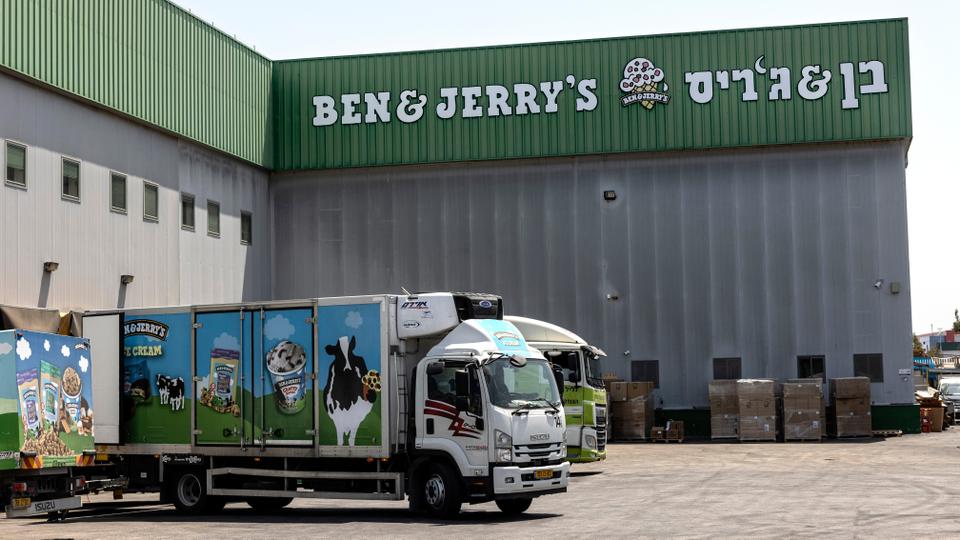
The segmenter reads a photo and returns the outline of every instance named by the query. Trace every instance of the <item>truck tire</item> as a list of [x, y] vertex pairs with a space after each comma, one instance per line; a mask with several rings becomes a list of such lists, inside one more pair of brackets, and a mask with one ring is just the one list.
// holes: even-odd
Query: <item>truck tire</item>
[[185, 514], [194, 515], [221, 511], [225, 505], [225, 499], [208, 496], [205, 480], [202, 471], [192, 470], [185, 470], [178, 476], [171, 490], [174, 504], [178, 511]]
[[411, 507], [420, 506], [430, 517], [445, 519], [453, 518], [459, 514], [462, 502], [462, 491], [459, 477], [447, 464], [436, 463], [429, 466], [423, 474], [419, 475], [417, 484], [414, 489], [416, 493], [411, 494]]
[[246, 503], [255, 511], [264, 513], [275, 512], [287, 506], [293, 501], [293, 497], [254, 497], [252, 498], [246, 499]]
[[514, 499], [504, 499], [495, 501], [498, 508], [504, 513], [512, 515], [517, 515], [523, 513], [531, 506], [532, 498], [518, 498]]

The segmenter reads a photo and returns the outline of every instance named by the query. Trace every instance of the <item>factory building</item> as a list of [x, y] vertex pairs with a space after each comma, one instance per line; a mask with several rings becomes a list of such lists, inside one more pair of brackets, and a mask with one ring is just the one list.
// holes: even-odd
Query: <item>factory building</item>
[[696, 414], [707, 405], [707, 382], [715, 378], [871, 376], [876, 423], [895, 425], [914, 415], [905, 172], [912, 133], [907, 21], [900, 19], [295, 60], [270, 60], [165, 0], [92, 3], [0, 0], [0, 133], [4, 179], [0, 194], [0, 227], [7, 241], [0, 263], [0, 304], [83, 309], [247, 301], [402, 291], [473, 290], [501, 294], [508, 313], [544, 319], [568, 328], [607, 351], [604, 370], [628, 380], [656, 380], [659, 407]]

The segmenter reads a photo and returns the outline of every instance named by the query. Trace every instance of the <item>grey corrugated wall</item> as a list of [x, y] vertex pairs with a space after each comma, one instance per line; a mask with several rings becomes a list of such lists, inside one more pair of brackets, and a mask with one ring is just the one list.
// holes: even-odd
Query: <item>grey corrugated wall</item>
[[[0, 231], [4, 231], [0, 261], [0, 304], [82, 309], [114, 308], [122, 298], [127, 307], [262, 299], [270, 295], [270, 215], [267, 174], [261, 170], [130, 122], [0, 73], [0, 170], [5, 171], [3, 140], [12, 140], [27, 145], [27, 190], [6, 186], [0, 176]], [[60, 199], [62, 155], [81, 161], [81, 200], [79, 204]], [[110, 171], [128, 175], [128, 212], [125, 216], [109, 211]], [[142, 210], [144, 180], [159, 185], [159, 223], [145, 222]], [[196, 233], [180, 230], [180, 190], [196, 195]], [[207, 237], [205, 205], [208, 196], [221, 203], [221, 239]], [[240, 210], [253, 212], [254, 236], [253, 246], [240, 246]], [[42, 272], [43, 261], [58, 261], [61, 267], [48, 277]], [[121, 290], [120, 274], [134, 274], [134, 283]]]
[[[706, 406], [706, 382], [712, 378], [712, 357], [741, 356], [743, 377], [797, 377], [797, 355], [826, 354], [827, 377], [852, 375], [854, 353], [884, 353], [885, 381], [873, 388], [875, 403], [912, 402], [912, 381], [896, 369], [911, 366], [911, 333], [903, 141], [727, 151], [644, 154], [277, 174], [270, 179], [275, 219], [274, 297], [285, 298], [415, 290], [476, 290], [503, 294], [506, 312], [549, 320], [572, 329], [610, 354], [606, 369], [629, 379], [631, 359], [659, 359], [664, 406]], [[618, 193], [615, 202], [604, 202], [602, 192], [611, 189]], [[895, 280], [903, 285], [901, 294], [891, 295], [888, 285]], [[885, 281], [881, 291], [872, 286], [877, 278]]]

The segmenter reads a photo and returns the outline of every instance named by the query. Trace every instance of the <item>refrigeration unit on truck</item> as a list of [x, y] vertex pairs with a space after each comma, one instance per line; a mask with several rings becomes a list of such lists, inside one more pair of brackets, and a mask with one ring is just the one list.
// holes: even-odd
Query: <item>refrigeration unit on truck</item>
[[561, 327], [539, 320], [516, 316], [506, 316], [504, 319], [514, 324], [530, 346], [542, 351], [555, 368], [560, 370], [564, 381], [563, 400], [567, 426], [566, 435], [567, 457], [570, 462], [592, 462], [606, 459], [607, 413], [607, 395], [601, 379], [600, 360], [606, 354], [600, 349], [591, 345], [574, 333]]
[[97, 463], [94, 446], [94, 403], [94, 365], [88, 341], [74, 337], [21, 330], [0, 331], [0, 503], [9, 518], [41, 514], [62, 518], [67, 511], [81, 505], [80, 495], [95, 491], [122, 488], [125, 484], [111, 463]]
[[407, 495], [412, 509], [442, 516], [457, 514], [462, 504], [494, 501], [504, 512], [523, 512], [537, 496], [566, 491], [568, 481], [562, 400], [554, 370], [540, 352], [528, 346], [517, 328], [502, 319], [502, 302], [499, 296], [463, 293], [434, 293], [415, 295], [381, 295], [249, 304], [127, 310], [89, 313], [84, 316], [84, 333], [99, 358], [98, 366], [113, 365], [118, 395], [108, 411], [97, 405], [97, 451], [117, 459], [133, 490], [159, 489], [162, 498], [188, 514], [216, 510], [229, 500], [243, 500], [256, 509], [279, 509], [296, 497], [401, 500]]

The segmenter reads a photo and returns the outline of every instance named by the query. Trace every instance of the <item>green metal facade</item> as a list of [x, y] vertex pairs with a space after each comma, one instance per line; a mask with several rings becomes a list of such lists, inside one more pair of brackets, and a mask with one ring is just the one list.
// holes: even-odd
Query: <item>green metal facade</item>
[[[911, 133], [906, 20], [883, 21], [655, 36], [276, 62], [274, 67], [276, 166], [280, 169], [313, 169], [643, 151], [655, 151], [910, 137]], [[566, 83], [557, 100], [557, 113], [441, 119], [436, 113], [441, 88], [502, 85], [510, 90], [514, 84], [564, 80], [571, 73], [577, 80], [597, 79], [597, 107], [591, 111], [576, 112], [577, 91]], [[400, 91], [411, 88], [428, 97], [422, 119], [408, 125], [393, 118], [389, 123], [313, 126], [313, 95], [328, 95], [339, 102], [342, 94], [391, 91], [391, 109], [396, 108]], [[689, 97], [684, 72], [752, 69], [762, 54], [764, 67], [786, 66], [792, 71], [792, 100], [769, 101], [770, 77], [755, 74], [758, 101], [741, 102], [741, 83], [731, 81], [729, 91], [716, 88], [709, 104], [696, 103]], [[656, 103], [649, 110], [638, 103], [622, 106], [620, 84], [626, 63], [637, 56], [649, 59], [665, 73], [670, 103]], [[840, 63], [879, 60], [884, 63], [887, 93], [860, 95], [858, 109], [843, 110]], [[803, 66], [816, 64], [833, 71], [827, 94], [818, 100], [801, 99], [796, 88]], [[478, 103], [488, 105], [483, 95]]]
[[[911, 137], [909, 63], [906, 19], [681, 34], [271, 62], [165, 0], [0, 0], [0, 66], [260, 166], [275, 170], [319, 169], [481, 160], [903, 138]], [[636, 57], [650, 60], [664, 75], [650, 99], [621, 101], [631, 94], [620, 89], [626, 64]], [[821, 69], [810, 80], [822, 79], [828, 69], [832, 77], [821, 96], [800, 96], [802, 74], [814, 65]], [[421, 116], [412, 122], [399, 121], [400, 93], [413, 90], [424, 103]], [[703, 104], [694, 99], [688, 76], [709, 71], [712, 98]], [[515, 84], [535, 86], [538, 113], [521, 114]], [[315, 125], [315, 96], [326, 96], [339, 118], [328, 125]], [[444, 88], [457, 90], [457, 110], [451, 118], [441, 118], [437, 110]], [[779, 92], [772, 100], [773, 68], [789, 68], [789, 97]], [[878, 75], [860, 68], [873, 60], [883, 65], [883, 89], [863, 92]], [[492, 116], [489, 85], [508, 91], [499, 115]], [[358, 124], [344, 123], [351, 115], [343, 100], [356, 93]], [[379, 116], [368, 112], [368, 99], [381, 98], [389, 92]], [[542, 85], [557, 93], [555, 112], [548, 112]], [[744, 94], [748, 87], [743, 77], [755, 78], [756, 100]], [[475, 109], [462, 95], [479, 86]], [[858, 98], [856, 107], [843, 107], [844, 98]], [[595, 105], [578, 108], [589, 96], [595, 96]], [[482, 112], [473, 118], [465, 109]]]
[[0, 64], [6, 69], [155, 126], [258, 165], [270, 166], [270, 98], [272, 62], [166, 0], [0, 0]]

